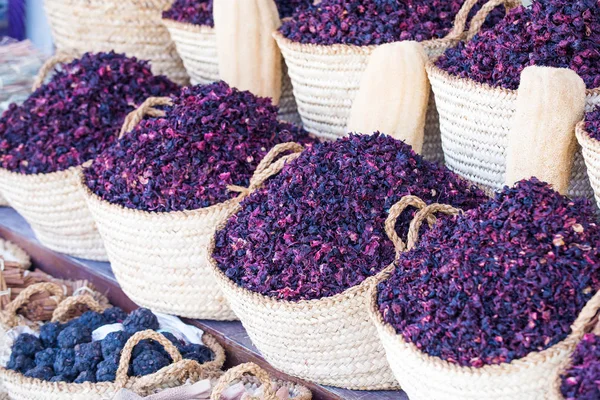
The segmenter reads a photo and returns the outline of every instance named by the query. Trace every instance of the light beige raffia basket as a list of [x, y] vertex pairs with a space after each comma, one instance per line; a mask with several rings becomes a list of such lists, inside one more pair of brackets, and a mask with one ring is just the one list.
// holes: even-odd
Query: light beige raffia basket
[[[228, 215], [229, 211], [237, 205], [242, 196], [201, 209], [169, 212], [151, 212], [128, 208], [105, 201], [91, 191], [81, 176], [79, 185], [104, 240], [113, 271], [123, 291], [137, 304], [155, 311], [192, 318], [219, 320], [238, 320], [215, 282], [207, 260], [207, 247], [218, 223]], [[258, 185], [265, 179], [274, 160], [279, 154], [290, 150], [297, 151], [302, 147], [294, 143], [276, 145], [260, 163], [251, 182], [251, 186]], [[161, 103], [161, 98], [151, 98], [127, 117], [124, 127], [124, 132], [136, 125], [147, 111], [143, 109]]]
[[600, 142], [596, 139], [592, 138], [585, 129], [585, 121], [581, 121], [576, 127], [576, 135], [578, 142], [581, 147], [581, 152], [587, 171], [587, 176], [589, 177], [589, 181], [593, 190], [595, 199], [598, 206], [600, 209]]
[[[467, 78], [453, 76], [437, 67], [431, 60], [427, 65], [427, 71], [436, 100], [439, 117], [442, 143], [446, 165], [460, 175], [492, 191], [500, 190], [505, 184], [508, 139], [516, 112], [517, 90], [511, 90], [479, 83]], [[593, 195], [581, 150], [579, 148], [575, 155], [567, 196], [573, 197], [586, 197], [591, 199]], [[587, 90], [586, 103], [586, 111], [590, 111], [596, 105], [600, 104], [600, 89]]]
[[165, 75], [175, 82], [186, 85], [190, 80], [167, 30], [161, 23], [162, 11], [171, 5], [172, 0], [43, 0], [56, 47], [59, 51], [74, 52], [78, 54], [90, 51], [95, 52], [112, 50], [145, 60], [150, 60], [153, 73], [157, 75]]
[[[600, 292], [596, 293], [583, 309], [571, 328], [572, 332], [565, 340], [541, 352], [533, 352], [525, 357], [508, 363], [496, 365], [488, 365], [481, 368], [463, 367], [423, 353], [413, 344], [408, 342], [390, 325], [384, 321], [378, 307], [377, 296], [377, 286], [373, 285], [369, 295], [370, 299], [369, 312], [384, 347], [389, 364], [401, 386], [411, 400], [479, 400], [483, 399], [496, 400], [562, 400], [555, 384], [558, 375], [564, 368], [576, 346], [589, 328], [592, 321], [600, 308]], [[421, 222], [431, 214], [438, 211], [455, 210], [449, 206], [434, 204], [424, 208], [415, 215], [409, 231], [414, 233], [408, 244], [407, 249], [412, 249], [416, 242]]]
[[[55, 251], [82, 258], [101, 261], [106, 261], [107, 257], [102, 241], [92, 217], [89, 212], [86, 204], [78, 189], [78, 171], [82, 168], [79, 166], [51, 173], [24, 174], [0, 168], [0, 190], [13, 208], [24, 217], [31, 227], [39, 241], [45, 246]], [[49, 59], [43, 66], [34, 84], [34, 90], [42, 84], [45, 77], [57, 64], [72, 60], [74, 56], [66, 54], [59, 54]]]
[[275, 394], [282, 388], [288, 389], [288, 395], [291, 400], [312, 400], [312, 393], [306, 387], [291, 382], [271, 379], [267, 372], [254, 363], [245, 363], [232, 368], [225, 372], [216, 384], [211, 394], [211, 400], [221, 400], [221, 395], [232, 383], [241, 382], [245, 385], [247, 384], [262, 385], [263, 393], [260, 397], [256, 397], [248, 396], [243, 398], [247, 400], [279, 400], [280, 398]]
[[[208, 84], [219, 80], [219, 71], [217, 55], [217, 48], [215, 31], [213, 27], [190, 24], [163, 18], [163, 23], [169, 31], [191, 79], [191, 84]], [[282, 94], [279, 105], [279, 117], [283, 120], [293, 123], [301, 123], [291, 84], [284, 61], [282, 75]]]
[[[346, 134], [346, 128], [354, 99], [360, 87], [362, 75], [366, 68], [371, 54], [377, 46], [358, 46], [341, 44], [331, 45], [318, 45], [297, 43], [286, 38], [277, 31], [274, 36], [278, 43], [287, 65], [300, 115], [306, 130], [320, 137], [334, 140]], [[421, 42], [427, 55], [431, 58], [439, 56], [448, 48], [454, 46], [463, 36], [469, 12], [478, 0], [466, 0], [456, 17], [454, 28], [444, 39], [432, 40]], [[434, 96], [430, 95], [425, 127], [424, 143], [422, 153], [427, 160], [438, 162], [443, 161], [443, 153], [441, 147], [438, 119]], [[480, 24], [474, 16], [470, 26], [478, 30], [493, 7], [485, 8], [488, 12], [479, 16]], [[502, 1], [509, 7], [515, 6], [515, 0]]]
[[[386, 361], [384, 350], [377, 336], [376, 331], [369, 318], [368, 310], [370, 287], [384, 279], [394, 268], [393, 263], [374, 276], [368, 278], [360, 284], [334, 296], [320, 299], [294, 302], [278, 300], [240, 287], [228, 278], [219, 268], [211, 255], [210, 261], [217, 281], [256, 347], [270, 364], [287, 374], [322, 384], [357, 390], [376, 390], [397, 389], [398, 385]], [[426, 203], [413, 196], [405, 196], [391, 208], [386, 223], [386, 232], [394, 244], [397, 253], [405, 251], [405, 245], [395, 231], [396, 218], [409, 206], [424, 208]], [[213, 236], [209, 250], [212, 256], [215, 244]], [[226, 220], [219, 225], [218, 231], [224, 228]], [[231, 216], [239, 211], [239, 206], [232, 211]], [[428, 218], [429, 223], [433, 223], [433, 218]]]
[[[203, 334], [203, 340], [206, 346], [210, 348], [216, 356], [215, 360], [200, 365], [194, 360], [183, 359], [177, 349], [169, 340], [159, 333], [151, 330], [146, 330], [135, 334], [128, 340], [122, 351], [115, 382], [85, 383], [79, 384], [63, 382], [52, 382], [26, 377], [23, 374], [0, 367], [0, 374], [11, 399], [18, 400], [34, 400], [38, 399], [51, 400], [73, 399], [78, 400], [93, 400], [97, 399], [110, 400], [121, 388], [127, 388], [143, 396], [150, 395], [155, 389], [169, 388], [183, 385], [188, 379], [193, 382], [203, 379], [219, 376], [218, 370], [223, 364], [225, 358], [223, 348], [208, 334]], [[142, 340], [147, 340], [148, 338], [161, 344], [173, 360], [173, 364], [165, 367], [153, 374], [141, 377], [128, 377], [127, 373], [134, 346]]]

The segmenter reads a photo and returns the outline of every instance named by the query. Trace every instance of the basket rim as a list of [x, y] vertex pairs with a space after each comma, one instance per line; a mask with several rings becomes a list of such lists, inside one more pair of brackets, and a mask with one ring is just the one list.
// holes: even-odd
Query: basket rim
[[[77, 383], [63, 382], [51, 382], [36, 378], [27, 377], [22, 373], [7, 369], [5, 366], [0, 366], [0, 375], [3, 381], [7, 379], [13, 381], [18, 381], [37, 386], [38, 390], [49, 391], [66, 394], [75, 393], [86, 393], [98, 389], [108, 391], [112, 389], [116, 391], [121, 388], [117, 386], [116, 381], [106, 382], [98, 382], [94, 383], [90, 382]], [[214, 371], [220, 371], [225, 361], [225, 353], [223, 348], [218, 342], [215, 337], [208, 333], [204, 332], [203, 336], [203, 343], [207, 347], [215, 354], [215, 359], [205, 363], [199, 364], [195, 371], [200, 371], [200, 373], [210, 373]], [[152, 374], [139, 377], [133, 376], [129, 378], [124, 388], [133, 387], [136, 383], [152, 379], [161, 376], [164, 371], [177, 364], [173, 362]], [[196, 362], [193, 360], [183, 359], [184, 362]]]
[[68, 179], [75, 175], [82, 169], [82, 164], [76, 166], [72, 166], [68, 168], [63, 170], [45, 173], [27, 174], [22, 173], [8, 170], [4, 168], [0, 168], [0, 173], [11, 177], [15, 179], [20, 179], [32, 181], [51, 180], [55, 180]]
[[125, 207], [119, 204], [109, 202], [92, 192], [85, 182], [85, 177], [83, 173], [83, 168], [78, 173], [77, 185], [85, 198], [87, 202], [93, 202], [103, 207], [108, 208], [112, 212], [126, 216], [141, 217], [155, 217], [162, 218], [183, 217], [187, 218], [192, 217], [200, 217], [206, 214], [217, 212], [225, 208], [229, 208], [239, 203], [244, 196], [241, 194], [224, 202], [217, 203], [207, 207], [191, 210], [171, 211], [165, 212], [149, 211], [130, 208]]
[[215, 29], [213, 26], [205, 25], [194, 24], [189, 22], [177, 21], [169, 18], [161, 17], [161, 21], [167, 28], [180, 29], [188, 31], [195, 33], [213, 33]]
[[[483, 374], [496, 375], [503, 375], [515, 372], [517, 370], [526, 369], [533, 365], [538, 365], [553, 357], [562, 351], [567, 351], [579, 342], [577, 335], [572, 332], [566, 338], [554, 345], [544, 350], [531, 352], [524, 357], [513, 360], [508, 363], [486, 365], [480, 368], [459, 365], [451, 363], [436, 356], [432, 356], [418, 349], [415, 344], [405, 340], [401, 334], [398, 334], [391, 324], [387, 323], [379, 311], [377, 299], [378, 292], [377, 285], [373, 285], [369, 297], [369, 301], [368, 312], [372, 321], [375, 325], [379, 333], [382, 332], [388, 336], [394, 341], [396, 346], [400, 346], [407, 347], [411, 353], [416, 355], [426, 364], [444, 374], [459, 374], [463, 376], [479, 376]], [[600, 291], [598, 291], [585, 305], [572, 325], [578, 321], [583, 310], [594, 300], [600, 300]]]
[[600, 140], [593, 138], [590, 134], [585, 128], [587, 122], [585, 118], [576, 125], [575, 133], [577, 140], [580, 146], [589, 150], [600, 152]]
[[[374, 45], [362, 46], [338, 43], [329, 45], [316, 44], [296, 42], [286, 38], [279, 30], [273, 31], [273, 36], [280, 48], [287, 48], [293, 51], [305, 54], [338, 55], [361, 55], [365, 56], [370, 54], [377, 48], [386, 44], [402, 42], [398, 41]], [[426, 51], [438, 48], [449, 48], [459, 42], [459, 40], [451, 40], [450, 39], [432, 39], [419, 42]]]
[[342, 292], [332, 296], [315, 299], [294, 301], [286, 300], [281, 300], [255, 292], [237, 285], [220, 270], [213, 256], [215, 245], [215, 240], [217, 233], [224, 229], [229, 219], [242, 209], [239, 203], [217, 226], [208, 247], [208, 259], [210, 267], [213, 271], [216, 280], [226, 286], [230, 290], [243, 297], [251, 299], [264, 305], [287, 308], [291, 311], [304, 310], [307, 308], [316, 308], [329, 307], [335, 303], [339, 303], [363, 293], [368, 293], [369, 288], [377, 283], [389, 273], [393, 264], [385, 267], [375, 275], [369, 277], [359, 284], [349, 288]]
[[[429, 77], [434, 76], [445, 81], [452, 86], [466, 85], [477, 90], [481, 90], [515, 99], [518, 94], [518, 89], [509, 89], [499, 86], [495, 87], [487, 83], [478, 82], [471, 78], [467, 77], [460, 77], [452, 74], [439, 67], [435, 64], [439, 58], [429, 60], [426, 64], [426, 70]], [[600, 95], [600, 87], [590, 89], [586, 89], [586, 97], [594, 95]]]

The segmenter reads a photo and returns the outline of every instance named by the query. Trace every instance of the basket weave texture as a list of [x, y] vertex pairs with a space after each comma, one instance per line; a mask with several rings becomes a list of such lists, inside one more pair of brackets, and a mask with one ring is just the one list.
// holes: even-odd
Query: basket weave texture
[[[286, 38], [277, 31], [274, 36], [278, 43], [284, 57], [292, 83], [299, 112], [306, 130], [322, 138], [333, 140], [346, 135], [346, 127], [354, 99], [359, 90], [363, 73], [366, 68], [371, 54], [376, 46], [331, 45], [327, 46], [296, 43]], [[422, 154], [430, 161], [443, 161], [439, 132], [438, 119], [434, 96], [430, 95], [426, 118], [424, 142]], [[449, 41], [422, 41], [426, 54], [430, 57], [441, 55], [446, 49], [457, 42]]]
[[[65, 399], [92, 400], [99, 399], [108, 400], [112, 398], [120, 388], [127, 388], [141, 395], [150, 395], [154, 389], [182, 386], [188, 378], [193, 382], [208, 377], [218, 376], [218, 369], [222, 367], [225, 360], [224, 350], [213, 337], [207, 334], [203, 334], [203, 343], [215, 353], [215, 360], [200, 365], [196, 361], [183, 359], [176, 347], [162, 335], [156, 332], [149, 330], [136, 333], [128, 341], [122, 351], [116, 382], [86, 383], [79, 384], [63, 382], [52, 382], [26, 377], [22, 374], [0, 367], [0, 374], [8, 391], [10, 398], [16, 400], [35, 400], [39, 399], [60, 400]], [[173, 364], [163, 368], [155, 373], [141, 377], [127, 377], [127, 371], [134, 346], [143, 339], [151, 339], [161, 344], [173, 359]]]
[[576, 135], [578, 142], [581, 147], [582, 153], [590, 183], [593, 189], [596, 202], [600, 209], [600, 142], [590, 136], [588, 132], [585, 131], [585, 122], [580, 122], [576, 128]]
[[[170, 33], [172, 40], [176, 43], [177, 50], [190, 77], [192, 84], [208, 84], [219, 80], [219, 72], [215, 29], [213, 27], [197, 25], [167, 19], [163, 19], [163, 23]], [[279, 115], [281, 119], [293, 123], [301, 123], [298, 113], [290, 79], [287, 73], [287, 68], [283, 62], [282, 84], [282, 94], [279, 105]]]
[[[442, 70], [431, 61], [427, 64], [427, 70], [436, 101], [439, 117], [442, 144], [447, 166], [462, 176], [486, 188], [494, 191], [502, 188], [505, 184], [508, 140], [516, 110], [517, 91], [493, 87], [468, 79], [455, 77]], [[593, 198], [593, 191], [590, 185], [586, 168], [581, 151], [579, 148], [575, 155], [568, 192], [569, 196]], [[590, 111], [595, 105], [600, 104], [600, 89], [587, 90], [586, 111]]]
[[189, 82], [189, 78], [167, 30], [161, 23], [161, 15], [163, 10], [171, 5], [172, 0], [44, 0], [45, 8], [51, 28], [55, 44], [59, 51], [82, 53], [89, 51], [95, 52], [112, 50], [142, 59], [151, 61], [153, 73], [166, 75], [175, 82], [185, 84]]
[[78, 173], [81, 167], [72, 167], [62, 171], [29, 175], [9, 171], [4, 169], [0, 169], [0, 189], [13, 208], [27, 220], [40, 242], [45, 246], [55, 251], [76, 257], [107, 262], [106, 252], [92, 216], [89, 211], [84, 198], [78, 188]]
[[[497, 365], [488, 365], [481, 368], [463, 367], [426, 354], [409, 342], [384, 320], [379, 310], [377, 285], [373, 285], [370, 292], [369, 313], [384, 347], [389, 364], [396, 378], [411, 400], [479, 400], [483, 399], [496, 400], [563, 400], [556, 383], [559, 375], [568, 363], [571, 355], [584, 334], [588, 332], [600, 307], [600, 292], [596, 293], [587, 303], [571, 327], [571, 334], [563, 341], [541, 352], [532, 352], [525, 357], [511, 362]], [[433, 204], [424, 208], [416, 214], [409, 230], [408, 250], [412, 249], [417, 241], [420, 224], [430, 215], [439, 211], [446, 212], [445, 205]]]

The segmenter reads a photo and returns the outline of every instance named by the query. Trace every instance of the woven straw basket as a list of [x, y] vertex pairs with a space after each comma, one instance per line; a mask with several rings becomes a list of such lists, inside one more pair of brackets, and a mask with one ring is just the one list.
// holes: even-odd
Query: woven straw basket
[[[415, 345], [404, 340], [403, 336], [396, 333], [395, 329], [383, 320], [377, 301], [377, 285], [373, 285], [370, 292], [370, 303], [369, 312], [384, 347], [389, 364], [396, 378], [411, 400], [479, 400], [483, 399], [498, 400], [539, 400], [562, 399], [555, 383], [558, 376], [567, 364], [572, 353], [584, 334], [589, 331], [590, 325], [600, 308], [600, 292], [596, 293], [583, 309], [571, 328], [572, 332], [565, 340], [543, 351], [531, 353], [525, 357], [505, 364], [485, 366], [481, 368], [463, 367], [423, 353]], [[421, 209], [415, 216], [409, 230], [413, 236], [409, 237], [408, 250], [414, 247], [421, 222], [435, 212], [459, 211], [449, 206], [434, 204]]]
[[161, 15], [163, 10], [171, 5], [171, 0], [44, 0], [46, 10], [56, 46], [59, 51], [82, 53], [89, 51], [95, 52], [112, 50], [142, 59], [151, 61], [153, 73], [166, 75], [175, 82], [185, 84], [190, 80], [167, 30], [161, 23]]
[[[431, 60], [427, 66], [428, 73], [432, 88], [435, 94], [439, 115], [441, 135], [446, 165], [455, 172], [487, 189], [495, 191], [502, 188], [505, 184], [508, 138], [516, 112], [517, 90], [497, 88], [468, 79], [455, 77], [437, 67]], [[589, 182], [585, 164], [580, 149], [575, 155], [568, 192], [568, 196], [592, 198], [593, 192]], [[595, 105], [600, 104], [600, 89], [587, 90], [586, 111], [590, 111]]]
[[576, 135], [578, 142], [581, 147], [581, 151], [587, 170], [587, 174], [593, 190], [597, 205], [600, 209], [600, 142], [594, 138], [590, 137], [589, 133], [585, 131], [585, 122], [583, 121], [576, 126]]
[[[358, 46], [341, 44], [331, 45], [318, 45], [297, 43], [286, 38], [277, 31], [274, 36], [278, 43], [288, 68], [300, 116], [306, 129], [317, 136], [333, 140], [346, 134], [346, 127], [354, 99], [360, 87], [362, 75], [366, 68], [371, 54], [377, 46]], [[448, 48], [456, 44], [459, 39], [463, 38], [468, 14], [477, 0], [466, 0], [456, 17], [454, 29], [444, 39], [421, 42], [427, 55], [431, 58], [439, 56]], [[424, 143], [422, 153], [427, 160], [438, 162], [444, 160], [440, 139], [438, 119], [434, 96], [430, 95], [425, 127]], [[473, 31], [478, 30], [493, 7], [484, 14], [480, 14], [481, 24], [477, 23], [474, 16], [471, 24]], [[512, 6], [515, 0], [506, 0], [507, 6]]]
[[77, 257], [94, 260], [106, 261], [107, 257], [101, 238], [97, 230], [96, 225], [78, 188], [78, 172], [81, 167], [73, 167], [63, 171], [30, 175], [12, 172], [0, 168], [0, 189], [4, 194], [13, 208], [27, 220], [40, 242], [45, 246], [55, 251]]
[[[211, 261], [217, 281], [256, 347], [270, 364], [285, 373], [322, 384], [358, 390], [373, 390], [394, 389], [398, 387], [385, 358], [384, 350], [377, 336], [375, 328], [370, 321], [368, 310], [370, 288], [392, 273], [394, 265], [390, 265], [376, 275], [368, 278], [360, 284], [334, 296], [315, 300], [304, 300], [297, 302], [283, 301], [271, 298], [238, 286], [223, 273], [211, 256]], [[426, 203], [413, 196], [406, 196], [391, 208], [386, 224], [386, 232], [394, 244], [397, 252], [405, 251], [405, 245], [395, 231], [396, 218], [409, 206], [424, 208]], [[214, 236], [209, 249], [212, 255], [215, 245]], [[216, 231], [222, 230], [225, 225], [225, 220]], [[239, 205], [230, 215], [239, 211]]]
[[[286, 387], [289, 391], [290, 399], [295, 400], [312, 400], [312, 394], [306, 387], [286, 381], [276, 380], [272, 380], [266, 372], [257, 365], [253, 363], [247, 363], [236, 366], [224, 373], [215, 386], [211, 395], [211, 400], [221, 400], [221, 393], [236, 381], [244, 383], [259, 384], [263, 385], [263, 394], [260, 398], [250, 397], [242, 397], [247, 400], [278, 400], [279, 398], [276, 394], [277, 388]], [[252, 376], [245, 375], [250, 373]]]
[[0, 196], [0, 207], [5, 207], [9, 206], [8, 202], [1, 193]]
[[[214, 338], [207, 334], [203, 334], [203, 341], [215, 354], [215, 360], [200, 365], [194, 360], [183, 359], [176, 347], [160, 333], [150, 330], [135, 333], [123, 348], [115, 382], [87, 383], [78, 384], [63, 382], [52, 382], [26, 377], [22, 374], [0, 367], [0, 374], [11, 399], [18, 400], [59, 400], [66, 399], [93, 400], [97, 399], [110, 400], [122, 388], [127, 388], [143, 396], [151, 394], [156, 389], [180, 386], [188, 379], [194, 382], [202, 379], [216, 377], [225, 360], [224, 351]], [[128, 377], [127, 373], [133, 349], [136, 344], [145, 339], [151, 339], [161, 344], [173, 360], [173, 364], [165, 367], [153, 374], [141, 377]]]
[[[219, 320], [238, 320], [215, 282], [207, 260], [207, 247], [216, 227], [240, 201], [242, 196], [202, 209], [170, 212], [151, 212], [128, 208], [107, 202], [91, 192], [84, 181], [84, 176], [78, 178], [80, 189], [98, 226], [106, 247], [113, 271], [123, 291], [137, 304], [155, 311], [192, 318]], [[251, 186], [258, 185], [268, 177], [268, 170], [276, 156], [289, 150], [298, 151], [296, 143], [276, 145], [260, 163], [251, 181]], [[123, 133], [135, 126], [146, 115], [157, 111], [151, 106], [170, 103], [170, 98], [149, 98], [136, 110], [129, 114], [125, 121]]]
[[[219, 80], [219, 71], [217, 55], [217, 48], [215, 31], [213, 27], [189, 24], [168, 19], [163, 19], [163, 23], [169, 31], [172, 38], [176, 45], [177, 50], [190, 77], [192, 84], [208, 84]], [[287, 73], [287, 67], [282, 63], [283, 68], [282, 79], [282, 94], [279, 105], [279, 115], [281, 119], [293, 123], [301, 123], [293, 93], [291, 81]]]

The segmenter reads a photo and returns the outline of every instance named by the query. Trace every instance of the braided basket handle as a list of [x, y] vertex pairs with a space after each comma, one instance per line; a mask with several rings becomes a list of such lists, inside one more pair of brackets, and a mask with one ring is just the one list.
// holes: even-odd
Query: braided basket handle
[[[241, 193], [246, 196], [261, 186], [267, 179], [280, 172], [286, 163], [291, 161], [299, 157], [304, 148], [302, 145], [294, 142], [286, 142], [274, 146], [260, 162], [250, 180], [249, 188], [233, 185], [227, 186], [228, 190]], [[291, 152], [293, 153], [277, 159], [278, 156], [286, 152]]]
[[44, 81], [49, 73], [59, 64], [63, 63], [67, 63], [74, 60], [76, 56], [66, 53], [58, 53], [46, 60], [40, 69], [36, 77], [32, 86], [32, 92], [36, 90], [43, 85]]
[[[497, 6], [503, 4], [507, 11], [517, 7], [522, 2], [519, 0], [491, 0], [484, 4], [471, 21], [470, 28], [467, 35], [467, 39], [469, 40], [478, 33], [490, 12]], [[478, 0], [466, 0], [455, 17], [453, 29], [444, 37], [444, 40], [459, 40], [464, 37], [468, 16], [473, 7], [477, 4]]]
[[159, 117], [163, 117], [166, 115], [164, 111], [154, 108], [156, 106], [173, 105], [171, 98], [167, 97], [149, 97], [136, 109], [130, 112], [126, 117], [119, 133], [118, 139], [121, 139], [125, 134], [129, 132], [146, 116]]
[[23, 290], [12, 302], [7, 305], [0, 318], [4, 324], [10, 327], [14, 327], [18, 325], [19, 321], [17, 315], [18, 310], [29, 302], [31, 297], [37, 294], [45, 292], [49, 292], [52, 296], [56, 297], [60, 305], [64, 298], [64, 290], [57, 284], [49, 282], [44, 282], [32, 285]]
[[117, 387], [122, 388], [126, 386], [129, 379], [128, 374], [129, 365], [131, 360], [133, 349], [140, 341], [149, 339], [161, 344], [172, 360], [172, 364], [156, 372], [155, 374], [149, 375], [147, 379], [155, 380], [157, 382], [161, 380], [162, 375], [174, 373], [173, 365], [182, 362], [182, 357], [179, 351], [171, 341], [161, 334], [152, 330], [144, 330], [136, 333], [128, 339], [122, 351], [120, 360], [116, 375], [115, 383]]
[[[388, 217], [385, 222], [385, 230], [387, 235], [394, 245], [396, 252], [396, 256], [406, 250], [406, 245], [396, 232], [395, 227], [397, 220], [407, 207], [411, 206], [421, 210], [427, 206], [425, 202], [417, 196], [407, 195], [402, 198], [390, 208]], [[435, 217], [432, 215], [428, 216], [429, 225], [435, 224]]]
[[85, 305], [90, 310], [96, 312], [102, 312], [104, 309], [93, 297], [88, 294], [83, 295], [71, 296], [60, 302], [56, 309], [54, 310], [52, 318], [52, 322], [59, 322], [64, 323], [68, 318], [69, 314], [76, 306], [81, 305]]
[[229, 387], [234, 380], [242, 378], [244, 374], [252, 374], [258, 379], [263, 386], [263, 396], [261, 397], [246, 396], [245, 399], [250, 400], [277, 400], [278, 398], [273, 388], [271, 380], [267, 372], [254, 363], [245, 363], [230, 369], [221, 377], [213, 389], [211, 396], [211, 400], [221, 400], [221, 395], [223, 391]]
[[413, 218], [409, 227], [407, 250], [412, 250], [415, 246], [419, 237], [419, 231], [424, 220], [429, 220], [436, 213], [440, 212], [447, 215], [458, 215], [462, 213], [462, 210], [458, 209], [446, 204], [441, 204], [435, 203], [427, 206], [418, 211]]

